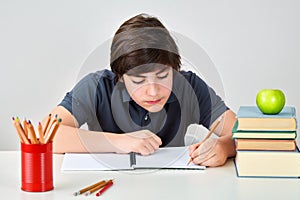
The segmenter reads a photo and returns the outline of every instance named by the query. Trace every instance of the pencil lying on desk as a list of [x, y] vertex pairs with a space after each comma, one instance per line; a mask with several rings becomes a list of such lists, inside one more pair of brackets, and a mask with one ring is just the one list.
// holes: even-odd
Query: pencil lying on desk
[[[217, 122], [216, 120], [216, 122], [209, 132], [204, 139], [200, 142], [196, 148], [197, 148], [207, 140], [208, 140], [219, 124], [221, 122], [222, 118], [221, 116], [220, 120], [219, 118]], [[190, 158], [187, 164], [188, 165], [193, 161], [193, 160], [194, 159]]]
[[101, 181], [96, 183], [92, 185], [82, 189], [77, 192], [76, 192], [72, 195], [76, 196], [84, 193], [88, 191], [93, 188], [94, 188], [99, 185], [105, 184], [107, 182], [104, 180]]
[[113, 185], [113, 180], [109, 180], [105, 186], [98, 192], [97, 191], [96, 196], [100, 196], [101, 195], [108, 189]]
[[107, 181], [103, 181], [105, 182], [98, 185], [93, 188], [92, 188], [83, 194], [86, 196], [90, 195], [91, 194], [105, 186], [108, 182]]

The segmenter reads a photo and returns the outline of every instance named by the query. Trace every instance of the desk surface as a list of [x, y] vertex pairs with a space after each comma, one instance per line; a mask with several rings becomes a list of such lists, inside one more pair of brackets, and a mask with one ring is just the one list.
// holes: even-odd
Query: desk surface
[[[67, 200], [71, 198], [82, 199], [94, 199], [98, 198], [105, 199], [128, 199], [132, 200], [137, 199], [149, 200], [158, 199], [203, 199], [208, 200], [212, 199], [221, 200], [232, 200], [236, 199], [240, 200], [247, 199], [251, 200], [268, 199], [276, 200], [289, 199], [300, 199], [300, 179], [260, 178], [237, 178], [235, 172], [233, 161], [229, 160], [225, 166], [214, 168], [208, 168], [205, 170], [146, 170], [124, 171], [95, 171], [73, 172], [64, 172], [60, 171], [63, 155], [54, 155], [54, 190], [49, 192], [39, 193], [24, 192], [20, 189], [21, 185], [20, 152], [16, 151], [2, 151], [0, 154], [1, 163], [0, 178], [0, 189], [1, 199], [23, 199], [27, 200], [44, 199], [62, 199]], [[72, 194], [80, 189], [103, 179], [110, 179], [115, 178], [114, 186], [107, 191], [100, 198], [93, 195], [88, 197], [82, 196], [74, 197]]]

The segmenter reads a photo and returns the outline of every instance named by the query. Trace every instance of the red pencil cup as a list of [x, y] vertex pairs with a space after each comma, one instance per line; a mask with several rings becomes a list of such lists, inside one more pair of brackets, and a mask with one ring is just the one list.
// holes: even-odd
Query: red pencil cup
[[53, 189], [53, 164], [52, 160], [53, 156], [52, 151], [52, 142], [45, 144], [29, 144], [21, 143], [21, 156], [22, 184], [21, 189], [25, 191], [32, 192], [43, 192], [48, 191]]

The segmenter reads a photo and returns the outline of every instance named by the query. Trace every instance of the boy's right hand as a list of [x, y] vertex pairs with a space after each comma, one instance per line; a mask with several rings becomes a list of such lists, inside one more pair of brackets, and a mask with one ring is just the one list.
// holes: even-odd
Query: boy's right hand
[[155, 134], [148, 130], [139, 130], [141, 131], [137, 131], [123, 134], [114, 134], [109, 137], [111, 142], [113, 146], [114, 145], [116, 149], [116, 153], [128, 153], [133, 152], [138, 153], [142, 155], [147, 155], [151, 154], [159, 148], [159, 147], [162, 143], [161, 139]]

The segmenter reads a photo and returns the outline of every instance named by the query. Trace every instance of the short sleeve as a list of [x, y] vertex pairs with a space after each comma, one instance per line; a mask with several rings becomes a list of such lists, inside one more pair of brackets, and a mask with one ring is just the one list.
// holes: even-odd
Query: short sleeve
[[198, 101], [198, 108], [193, 110], [195, 112], [200, 112], [198, 113], [193, 113], [194, 116], [199, 115], [198, 120], [199, 118], [199, 124], [203, 125], [204, 127], [209, 128], [214, 121], [228, 109], [221, 97], [217, 95], [215, 91], [210, 87], [199, 77], [194, 73], [190, 72], [183, 72], [183, 74], [190, 84], [194, 91]]
[[98, 79], [96, 75], [94, 74], [89, 74], [79, 81], [71, 91], [67, 93], [62, 101], [59, 105], [65, 107], [75, 118], [80, 126], [96, 118], [95, 108], [96, 100], [96, 96], [98, 84]]

